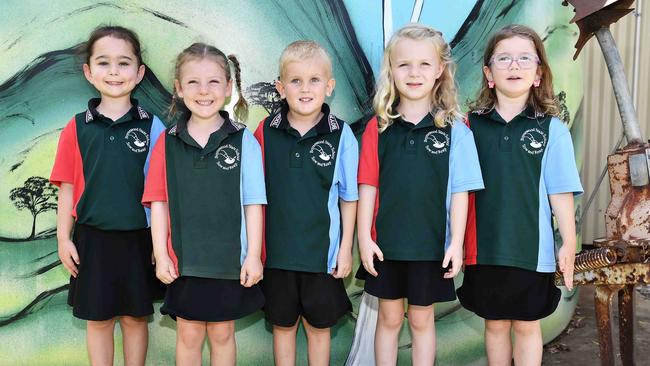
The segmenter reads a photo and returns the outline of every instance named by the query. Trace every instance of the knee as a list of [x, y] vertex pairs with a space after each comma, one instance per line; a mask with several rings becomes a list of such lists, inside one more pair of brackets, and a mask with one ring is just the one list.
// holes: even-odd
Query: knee
[[539, 333], [541, 334], [541, 326], [539, 321], [513, 321], [513, 329], [516, 336], [524, 337], [529, 336], [533, 336]]
[[97, 330], [111, 330], [114, 328], [115, 322], [115, 318], [112, 318], [112, 319], [100, 321], [90, 321], [92, 320], [87, 321], [87, 327], [88, 329]]
[[313, 326], [306, 321], [303, 322], [303, 324], [309, 341], [322, 341], [330, 339], [330, 328], [317, 328]]
[[494, 334], [505, 334], [510, 332], [513, 323], [509, 320], [485, 320], [485, 329], [487, 333]]
[[401, 327], [404, 319], [404, 315], [403, 311], [380, 311], [378, 315], [378, 319], [379, 323], [382, 327], [391, 329], [392, 330], [399, 330]]
[[203, 345], [203, 342], [205, 337], [205, 333], [204, 329], [200, 329], [197, 327], [179, 327], [177, 330], [177, 334], [178, 342], [184, 346], [184, 347], [192, 349], [199, 348]]
[[434, 320], [433, 311], [423, 314], [413, 314], [409, 313], [408, 318], [409, 326], [412, 330], [417, 331], [426, 331], [434, 329]]
[[208, 324], [207, 328], [208, 334], [209, 339], [211, 344], [222, 345], [231, 343], [234, 339], [234, 321], [227, 322], [216, 324]]

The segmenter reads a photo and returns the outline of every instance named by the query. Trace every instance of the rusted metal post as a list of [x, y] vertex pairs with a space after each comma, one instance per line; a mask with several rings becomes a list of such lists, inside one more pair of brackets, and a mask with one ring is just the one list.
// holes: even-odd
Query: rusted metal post
[[615, 42], [609, 28], [604, 27], [594, 31], [601, 48], [612, 82], [614, 92], [626, 136], [629, 145], [638, 145], [643, 143], [639, 124], [632, 98], [629, 92], [622, 61]]
[[613, 347], [613, 341], [611, 336], [612, 332], [612, 319], [611, 315], [612, 311], [612, 306], [614, 297], [623, 286], [619, 285], [597, 285], [595, 289], [595, 308], [598, 330], [601, 365], [604, 366], [615, 366]]
[[634, 365], [634, 285], [626, 285], [618, 294], [619, 327], [619, 337], [621, 358], [623, 366], [630, 366]]

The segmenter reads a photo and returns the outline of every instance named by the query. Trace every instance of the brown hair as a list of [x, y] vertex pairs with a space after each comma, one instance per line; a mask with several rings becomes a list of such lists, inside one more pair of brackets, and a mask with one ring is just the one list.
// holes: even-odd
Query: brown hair
[[451, 48], [444, 39], [442, 33], [428, 26], [416, 23], [411, 23], [398, 30], [391, 38], [385, 48], [377, 89], [373, 102], [374, 109], [378, 119], [378, 125], [380, 133], [393, 123], [393, 119], [401, 116], [393, 108], [399, 104], [399, 93], [395, 85], [391, 69], [390, 55], [396, 44], [402, 39], [421, 40], [426, 40], [432, 43], [444, 70], [434, 84], [431, 95], [431, 105], [434, 122], [437, 127], [443, 127], [463, 117], [460, 113], [457, 101], [457, 90], [454, 78], [455, 64], [451, 56]]
[[[539, 61], [540, 61], [538, 66], [541, 70], [541, 82], [539, 87], [531, 87], [531, 91], [528, 98], [527, 106], [532, 107], [536, 113], [542, 113], [548, 115], [557, 116], [559, 112], [557, 101], [553, 94], [552, 73], [548, 61], [543, 42], [537, 33], [532, 29], [526, 26], [516, 24], [512, 24], [504, 27], [494, 34], [489, 40], [484, 52], [483, 61], [484, 66], [489, 67], [493, 53], [498, 43], [503, 40], [515, 37], [518, 37], [531, 40], [534, 44]], [[482, 78], [482, 84], [477, 99], [470, 104], [470, 110], [490, 110], [496, 107], [497, 101], [496, 91], [488, 87], [486, 78]]]
[[141, 47], [137, 34], [133, 31], [127, 28], [119, 26], [99, 26], [93, 30], [88, 39], [82, 46], [80, 50], [81, 53], [84, 57], [86, 65], [90, 63], [90, 59], [92, 55], [94, 45], [98, 40], [107, 36], [123, 40], [131, 45], [138, 62], [138, 66], [142, 65], [143, 63]]
[[[225, 71], [227, 81], [233, 80], [229, 62], [233, 64], [235, 84], [238, 94], [238, 100], [234, 107], [234, 113], [236, 118], [241, 121], [246, 121], [248, 112], [248, 105], [242, 93], [241, 84], [241, 71], [240, 64], [236, 56], [232, 55], [227, 56], [221, 51], [215, 47], [204, 43], [194, 43], [179, 54], [176, 60], [174, 72], [174, 78], [180, 81], [180, 70], [183, 64], [191, 60], [201, 60], [209, 57], [223, 67]], [[170, 117], [174, 117], [179, 111], [189, 118], [189, 112], [182, 99], [177, 97], [177, 91], [174, 86], [172, 102], [170, 106], [169, 113]]]

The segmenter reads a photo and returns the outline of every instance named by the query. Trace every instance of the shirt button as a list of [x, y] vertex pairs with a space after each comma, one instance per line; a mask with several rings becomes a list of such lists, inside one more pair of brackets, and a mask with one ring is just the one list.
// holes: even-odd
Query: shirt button
[[300, 157], [300, 153], [296, 152], [295, 155], [296, 158], [299, 158]]
[[505, 140], [507, 140], [505, 141], [509, 140], [509, 137], [507, 136], [505, 136], [504, 139]]
[[114, 139], [114, 136], [111, 136], [109, 137], [110, 141], [114, 141], [115, 137]]
[[409, 144], [410, 143], [412, 145], [414, 145], [415, 141], [414, 143], [414, 140], [410, 140]]

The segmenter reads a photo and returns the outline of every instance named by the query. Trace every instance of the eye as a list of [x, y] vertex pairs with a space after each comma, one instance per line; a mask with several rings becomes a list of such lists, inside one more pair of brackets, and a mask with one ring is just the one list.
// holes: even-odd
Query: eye
[[402, 63], [397, 65], [399, 66], [397, 67], [405, 67], [409, 65], [406, 63]]
[[532, 55], [526, 54], [524, 54], [519, 56], [519, 60], [522, 61], [528, 62], [532, 61]]
[[214, 79], [209, 81], [211, 82], [209, 83], [214, 84], [220, 84], [220, 81], [216, 79]]
[[197, 81], [195, 80], [191, 80], [187, 81], [187, 84], [197, 84]]
[[423, 66], [430, 66], [432, 65], [428, 62], [424, 62], [420, 64]]
[[313, 83], [317, 83], [321, 81], [320, 78], [314, 77], [310, 79], [310, 82]]
[[292, 84], [298, 85], [300, 84], [300, 80], [298, 79], [293, 79], [289, 82]]
[[509, 55], [497, 55], [495, 58], [496, 61], [499, 62], [510, 62], [512, 61], [512, 57]]
[[108, 63], [107, 61], [99, 61], [97, 64], [101, 66], [105, 66], [109, 64]]
[[121, 62], [120, 61], [119, 66], [121, 66], [125, 67], [130, 65], [130, 63], [128, 62]]

